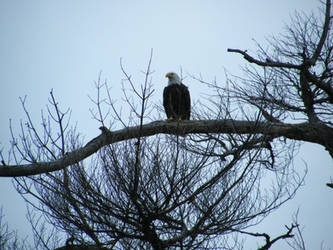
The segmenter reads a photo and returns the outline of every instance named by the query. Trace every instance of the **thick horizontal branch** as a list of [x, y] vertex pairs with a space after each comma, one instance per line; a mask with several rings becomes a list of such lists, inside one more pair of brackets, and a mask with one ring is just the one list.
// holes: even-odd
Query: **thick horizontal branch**
[[327, 183], [326, 185], [329, 187], [333, 188], [333, 183]]
[[291, 63], [275, 62], [269, 59], [265, 59], [267, 60], [264, 62], [257, 59], [256, 59], [248, 54], [247, 51], [245, 51], [238, 49], [234, 49], [228, 48], [227, 52], [237, 53], [241, 54], [248, 62], [253, 63], [254, 63], [260, 66], [286, 68], [300, 69], [304, 66], [302, 64], [300, 65], [293, 64]]
[[238, 121], [233, 120], [193, 120], [188, 121], [177, 122], [161, 121], [157, 121], [141, 126], [135, 126], [116, 131], [109, 131], [106, 127], [101, 127], [102, 134], [92, 140], [82, 147], [74, 151], [66, 153], [64, 157], [54, 161], [19, 165], [8, 165], [0, 166], [0, 176], [5, 177], [12, 177], [25, 176], [45, 173], [63, 169], [68, 166], [72, 165], [81, 161], [95, 153], [104, 146], [114, 143], [143, 136], [150, 136], [162, 133], [167, 134], [178, 134], [203, 133], [220, 133], [243, 134], [263, 134], [268, 135], [272, 138], [283, 136], [291, 139], [307, 141], [321, 144], [318, 137], [313, 132], [314, 128], [312, 124], [307, 123], [291, 124], [264, 122]]

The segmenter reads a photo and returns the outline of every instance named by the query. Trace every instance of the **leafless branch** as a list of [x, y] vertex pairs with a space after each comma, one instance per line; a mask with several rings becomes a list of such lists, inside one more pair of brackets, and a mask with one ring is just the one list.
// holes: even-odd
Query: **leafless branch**
[[[298, 140], [302, 140], [316, 143], [320, 143], [320, 139], [312, 135], [313, 129], [322, 130], [320, 124], [315, 128], [310, 124], [306, 123], [294, 124], [287, 124], [263, 122], [238, 121], [228, 120], [199, 121], [186, 121], [180, 122], [157, 121], [147, 124], [123, 129], [116, 131], [109, 131], [106, 127], [101, 127], [102, 134], [89, 142], [83, 147], [70, 152], [66, 152], [64, 156], [52, 161], [18, 165], [8, 165], [0, 167], [0, 176], [25, 176], [50, 172], [59, 170], [79, 162], [95, 153], [103, 147], [117, 142], [134, 138], [156, 135], [160, 133], [171, 134], [177, 134], [180, 129], [184, 134], [211, 133], [233, 133], [242, 134], [261, 133], [274, 138], [282, 136], [288, 138]], [[321, 131], [324, 133], [328, 132], [333, 133], [330, 131]]]

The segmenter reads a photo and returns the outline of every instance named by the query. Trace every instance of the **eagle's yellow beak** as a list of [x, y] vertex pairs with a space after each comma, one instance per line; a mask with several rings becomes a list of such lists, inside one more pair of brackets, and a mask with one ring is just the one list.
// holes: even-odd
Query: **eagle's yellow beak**
[[172, 77], [172, 73], [168, 73], [164, 76], [167, 78], [168, 78]]

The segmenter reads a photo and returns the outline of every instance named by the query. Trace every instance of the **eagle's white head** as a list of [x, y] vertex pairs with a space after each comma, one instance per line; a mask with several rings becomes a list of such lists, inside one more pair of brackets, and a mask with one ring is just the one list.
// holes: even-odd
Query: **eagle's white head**
[[173, 84], [179, 84], [179, 85], [181, 84], [181, 80], [179, 76], [175, 73], [174, 72], [170, 72], [166, 74], [166, 76], [168, 79], [168, 84], [169, 86]]

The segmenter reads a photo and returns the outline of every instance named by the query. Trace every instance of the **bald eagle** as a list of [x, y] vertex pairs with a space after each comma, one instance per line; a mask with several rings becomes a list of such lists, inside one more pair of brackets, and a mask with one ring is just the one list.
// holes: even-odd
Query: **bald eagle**
[[190, 102], [190, 94], [187, 87], [184, 85], [182, 83], [179, 76], [175, 73], [172, 72], [165, 75], [168, 79], [168, 86], [164, 88], [163, 97], [163, 104], [168, 120], [172, 120], [175, 119], [179, 121], [184, 120], [190, 120], [190, 113], [191, 109]]

